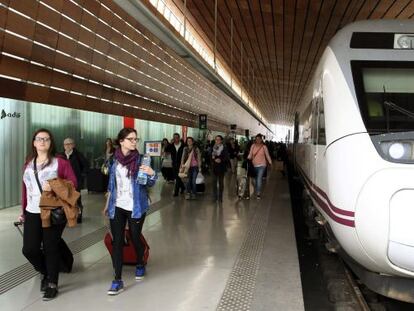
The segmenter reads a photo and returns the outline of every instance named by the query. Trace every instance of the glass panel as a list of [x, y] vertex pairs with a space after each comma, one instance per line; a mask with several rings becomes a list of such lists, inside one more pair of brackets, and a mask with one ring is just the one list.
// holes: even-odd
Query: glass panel
[[354, 61], [352, 65], [357, 96], [362, 116], [368, 132], [375, 134], [386, 132], [407, 131], [414, 131], [414, 62], [358, 62]]
[[413, 93], [414, 79], [414, 69], [385, 68], [364, 68], [362, 71], [363, 76], [364, 88], [366, 93], [381, 93], [385, 92], [390, 93]]
[[[0, 209], [20, 204], [21, 198], [22, 168], [30, 147], [30, 142], [33, 132], [40, 128], [47, 128], [53, 133], [58, 151], [63, 152], [63, 140], [68, 137], [74, 138], [78, 150], [82, 152], [88, 160], [91, 167], [100, 168], [105, 151], [105, 138], [115, 139], [119, 131], [123, 126], [123, 117], [48, 105], [21, 101], [4, 98], [0, 98], [0, 154]], [[170, 140], [175, 132], [181, 133], [181, 126], [135, 119], [135, 124], [140, 140], [138, 144], [139, 151], [143, 152], [143, 143], [147, 140], [161, 140], [165, 137]], [[198, 129], [189, 129], [188, 134], [197, 139]], [[154, 167], [159, 167], [158, 159], [154, 159]]]

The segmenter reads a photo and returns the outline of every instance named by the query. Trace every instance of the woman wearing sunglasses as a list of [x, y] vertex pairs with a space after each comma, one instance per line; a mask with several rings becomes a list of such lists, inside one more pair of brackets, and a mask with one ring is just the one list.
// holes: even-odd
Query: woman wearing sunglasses
[[[119, 133], [117, 139], [117, 143], [120, 147], [115, 150], [112, 162], [109, 169], [109, 183], [108, 187], [109, 197], [108, 205], [104, 212], [110, 218], [110, 227], [113, 239], [113, 245], [112, 260], [115, 276], [108, 291], [108, 295], [117, 295], [123, 290], [124, 286], [122, 279], [124, 236], [125, 225], [127, 221], [131, 234], [131, 238], [137, 257], [135, 276], [135, 280], [142, 280], [145, 274], [144, 257], [144, 246], [140, 238], [140, 236], [146, 213], [149, 207], [148, 201], [147, 186], [152, 187], [155, 183], [157, 177], [152, 167], [141, 165], [141, 157], [136, 148], [137, 140], [138, 142], [136, 129], [130, 128], [124, 128]], [[137, 179], [139, 169], [147, 174], [147, 181], [146, 185], [140, 184]]]

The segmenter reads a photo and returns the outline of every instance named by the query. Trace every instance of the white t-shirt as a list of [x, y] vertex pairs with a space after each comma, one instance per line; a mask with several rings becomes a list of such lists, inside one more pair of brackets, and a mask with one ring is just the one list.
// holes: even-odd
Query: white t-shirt
[[178, 151], [181, 146], [181, 142], [178, 144], [174, 144], [176, 150], [178, 153]]
[[[36, 180], [34, 173], [34, 166], [32, 160], [27, 166], [24, 172], [23, 176], [23, 180], [25, 184], [26, 188], [26, 192], [27, 202], [26, 211], [39, 214], [40, 212], [39, 204], [40, 202], [41, 193]], [[38, 172], [38, 176], [41, 186], [47, 181], [58, 177], [58, 163], [57, 158], [53, 159], [51, 164], [44, 168], [41, 167], [44, 165], [37, 165]]]
[[117, 193], [116, 198], [116, 202], [115, 206], [116, 206], [128, 211], [133, 211], [133, 190], [132, 185], [131, 178], [127, 177], [128, 171], [127, 167], [123, 166], [122, 164], [118, 163], [116, 169], [116, 189]]

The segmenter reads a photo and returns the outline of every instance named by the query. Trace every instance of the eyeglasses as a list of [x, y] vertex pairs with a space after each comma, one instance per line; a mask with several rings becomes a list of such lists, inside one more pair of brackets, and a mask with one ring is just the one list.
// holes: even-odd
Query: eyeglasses
[[127, 140], [131, 142], [131, 143], [134, 142], [138, 142], [139, 140], [139, 138], [124, 138]]
[[50, 142], [50, 138], [48, 137], [35, 137], [35, 141], [38, 142], [46, 142], [44, 143]]

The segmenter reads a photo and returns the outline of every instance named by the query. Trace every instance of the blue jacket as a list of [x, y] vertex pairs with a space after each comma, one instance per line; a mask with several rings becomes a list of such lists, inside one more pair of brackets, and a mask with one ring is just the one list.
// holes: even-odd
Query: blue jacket
[[[132, 218], [140, 219], [144, 213], [146, 213], [149, 207], [149, 200], [147, 187], [152, 187], [155, 183], [157, 179], [157, 175], [152, 176], [147, 178], [147, 185], [142, 185], [138, 183], [136, 173], [131, 180], [133, 192], [133, 203]], [[113, 219], [115, 215], [115, 207], [117, 191], [116, 190], [116, 168], [119, 162], [115, 160], [110, 164], [109, 175], [108, 192], [110, 192], [110, 199], [108, 205], [108, 214], [110, 219]], [[138, 167], [140, 166], [141, 160], [141, 156], [138, 156]]]

